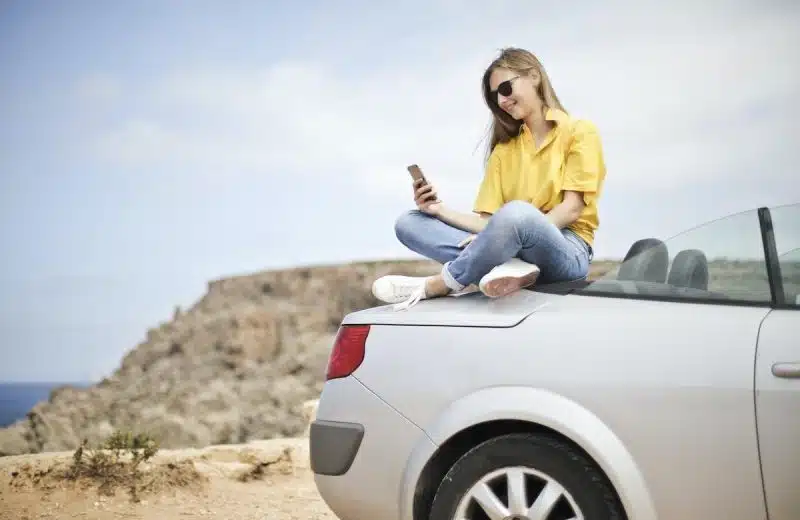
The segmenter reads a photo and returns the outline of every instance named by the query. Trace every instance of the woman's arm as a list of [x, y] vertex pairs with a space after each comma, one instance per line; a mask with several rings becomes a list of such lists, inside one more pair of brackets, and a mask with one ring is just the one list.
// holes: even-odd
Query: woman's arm
[[440, 205], [435, 216], [442, 221], [454, 227], [473, 233], [478, 233], [484, 229], [488, 222], [488, 219], [491, 215], [483, 213], [479, 215], [474, 213], [464, 213], [448, 208], [443, 205]]
[[562, 229], [568, 226], [574, 222], [580, 217], [585, 205], [583, 193], [575, 191], [565, 191], [563, 201], [546, 214], [547, 217], [557, 228]]

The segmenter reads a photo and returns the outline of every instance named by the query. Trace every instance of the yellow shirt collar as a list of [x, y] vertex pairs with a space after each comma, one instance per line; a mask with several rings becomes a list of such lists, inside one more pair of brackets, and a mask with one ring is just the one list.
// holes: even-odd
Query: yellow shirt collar
[[552, 108], [548, 108], [545, 114], [545, 119], [547, 120], [554, 121], [559, 124], [564, 122], [568, 120], [569, 116], [564, 111], [557, 109]]
[[[553, 108], [548, 108], [545, 113], [545, 119], [549, 121], [554, 121], [559, 126], [569, 120], [569, 115], [565, 112], [561, 110]], [[519, 134], [521, 135], [526, 133], [530, 133], [530, 130], [524, 122], [520, 125]]]

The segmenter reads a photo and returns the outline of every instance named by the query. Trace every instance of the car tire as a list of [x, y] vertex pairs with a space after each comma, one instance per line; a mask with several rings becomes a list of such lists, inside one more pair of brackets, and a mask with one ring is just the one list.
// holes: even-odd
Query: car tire
[[[512, 518], [521, 511], [514, 511], [509, 504], [508, 476], [505, 472], [514, 468], [532, 473], [525, 477], [527, 492], [525, 508], [530, 506], [538, 496], [546, 499], [543, 485], [550, 481], [550, 490], [564, 490], [559, 499], [547, 515], [534, 517], [549, 520], [564, 520], [577, 517], [586, 520], [624, 520], [626, 516], [616, 494], [605, 477], [586, 456], [566, 443], [547, 435], [539, 434], [516, 433], [499, 436], [481, 443], [462, 456], [445, 475], [436, 493], [431, 507], [430, 520], [451, 520], [463, 518], [467, 520], [493, 518], [482, 512], [474, 499], [473, 488], [484, 479], [496, 475], [489, 484], [497, 498], [508, 510], [494, 518]], [[518, 518], [525, 519], [527, 515], [523, 514]]]

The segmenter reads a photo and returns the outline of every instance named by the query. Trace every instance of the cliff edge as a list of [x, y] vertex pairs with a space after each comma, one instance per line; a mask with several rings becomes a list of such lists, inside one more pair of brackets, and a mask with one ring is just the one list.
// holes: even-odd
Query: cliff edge
[[[245, 443], [253, 440], [301, 436], [307, 426], [302, 403], [318, 398], [324, 381], [324, 371], [335, 333], [344, 314], [379, 304], [370, 293], [371, 281], [385, 274], [423, 275], [438, 272], [438, 264], [423, 260], [362, 262], [333, 266], [303, 267], [237, 276], [209, 282], [207, 293], [186, 312], [177, 308], [171, 320], [147, 331], [145, 340], [126, 353], [119, 368], [97, 385], [87, 388], [62, 387], [52, 392], [49, 399], [36, 405], [24, 419], [0, 431], [0, 456], [75, 450], [85, 438], [93, 445], [120, 429], [149, 434], [164, 448], [199, 448], [212, 445]], [[590, 278], [608, 270], [613, 263], [595, 261]]]
[[239, 444], [252, 440], [301, 435], [306, 426], [301, 403], [318, 396], [324, 381], [324, 371], [334, 335], [345, 313], [379, 304], [369, 292], [373, 279], [388, 273], [425, 274], [437, 271], [436, 264], [426, 261], [386, 261], [268, 271], [211, 281], [206, 294], [186, 311], [177, 308], [171, 320], [147, 331], [145, 339], [124, 356], [118, 369], [97, 385], [87, 388], [62, 387], [52, 392], [48, 401], [37, 404], [24, 419], [0, 431], [0, 456], [30, 453], [74, 450], [84, 438], [94, 444], [119, 429], [147, 432], [165, 448], [202, 447], [217, 444]]

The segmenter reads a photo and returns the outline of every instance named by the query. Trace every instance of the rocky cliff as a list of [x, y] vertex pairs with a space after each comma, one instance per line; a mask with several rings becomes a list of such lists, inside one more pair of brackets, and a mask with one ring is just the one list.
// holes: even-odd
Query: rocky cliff
[[[424, 261], [389, 261], [271, 271], [211, 281], [207, 293], [186, 312], [176, 309], [173, 319], [147, 332], [146, 339], [124, 357], [119, 368], [105, 380], [87, 389], [64, 387], [52, 392], [48, 401], [37, 404], [24, 419], [0, 432], [0, 455], [76, 449], [83, 437], [93, 443], [107, 437], [116, 428], [150, 433], [164, 448], [199, 447], [302, 434], [305, 427], [302, 403], [319, 395], [324, 379], [324, 371], [335, 331], [345, 313], [379, 304], [369, 291], [372, 280], [385, 274], [429, 274], [439, 270], [435, 263]], [[601, 271], [609, 268], [601, 263], [594, 268]]]
[[397, 261], [289, 269], [231, 277], [210, 282], [207, 293], [187, 311], [176, 310], [172, 319], [148, 331], [145, 340], [127, 353], [118, 369], [101, 383], [87, 389], [64, 387], [52, 392], [48, 401], [37, 404], [25, 419], [0, 431], [0, 455], [75, 449], [83, 438], [99, 441], [117, 428], [146, 431], [161, 441], [163, 447], [197, 447], [300, 434], [305, 426], [300, 404], [319, 395], [333, 336], [344, 313], [378, 304], [368, 290], [375, 277], [390, 273], [424, 274], [436, 271], [436, 265], [427, 261]]

